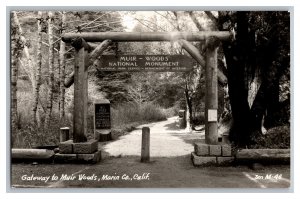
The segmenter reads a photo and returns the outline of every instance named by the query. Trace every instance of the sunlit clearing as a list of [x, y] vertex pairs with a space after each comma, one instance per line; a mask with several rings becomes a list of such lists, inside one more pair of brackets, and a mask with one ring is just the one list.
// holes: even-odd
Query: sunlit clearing
[[136, 22], [131, 16], [125, 15], [124, 14], [122, 21], [122, 25], [126, 27], [126, 29], [124, 29], [128, 32], [133, 30], [132, 29], [136, 26]]

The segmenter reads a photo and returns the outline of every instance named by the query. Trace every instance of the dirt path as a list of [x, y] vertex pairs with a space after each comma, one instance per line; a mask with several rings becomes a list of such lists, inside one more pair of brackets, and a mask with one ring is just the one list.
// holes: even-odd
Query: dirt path
[[172, 117], [165, 121], [148, 124], [137, 127], [137, 130], [132, 131], [131, 133], [121, 137], [119, 140], [109, 143], [103, 147], [103, 151], [109, 156], [140, 156], [141, 152], [141, 147], [142, 127], [146, 126], [150, 128], [150, 153], [151, 157], [171, 157], [189, 155], [194, 150], [193, 143], [199, 140], [204, 138], [204, 131], [196, 133], [188, 133], [183, 129], [179, 129], [177, 126], [177, 117]]
[[[12, 176], [11, 181], [12, 186], [17, 188], [24, 187], [28, 188], [32, 187], [59, 188], [286, 188], [290, 186], [290, 170], [289, 166], [273, 166], [263, 167], [257, 170], [252, 170], [245, 166], [233, 167], [193, 167], [189, 154], [193, 151], [193, 143], [198, 140], [203, 138], [205, 132], [193, 133], [188, 133], [178, 129], [176, 125], [176, 118], [171, 118], [166, 121], [143, 125], [150, 127], [150, 137], [151, 159], [150, 163], [140, 163], [141, 139], [141, 126], [136, 130], [124, 136], [117, 140], [102, 145], [103, 158], [101, 162], [93, 165], [79, 164], [40, 164], [36, 165], [26, 164], [12, 164]], [[272, 178], [265, 177], [272, 174]], [[57, 176], [57, 179], [53, 179], [52, 176]]]

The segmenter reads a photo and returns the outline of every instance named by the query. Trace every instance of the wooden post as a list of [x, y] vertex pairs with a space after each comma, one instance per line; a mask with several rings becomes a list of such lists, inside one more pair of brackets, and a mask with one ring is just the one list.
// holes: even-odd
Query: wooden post
[[181, 129], [185, 129], [186, 127], [186, 111], [184, 110], [179, 110], [179, 128]]
[[82, 39], [77, 39], [72, 44], [76, 50], [75, 55], [74, 78], [74, 101], [73, 130], [73, 139], [74, 143], [83, 142], [87, 141], [86, 137], [87, 129], [87, 108], [88, 92], [87, 71], [85, 66], [86, 60], [88, 56], [88, 46], [86, 42]]
[[70, 135], [69, 134], [70, 128], [68, 127], [64, 127], [60, 128], [60, 142], [62, 142], [66, 141], [70, 139]]
[[149, 162], [150, 158], [150, 128], [148, 127], [143, 127], [142, 130], [142, 138], [141, 155], [141, 162]]
[[218, 82], [217, 69], [218, 71], [217, 62], [217, 52], [218, 50], [217, 39], [213, 37], [207, 38], [206, 59], [205, 79], [206, 83], [205, 106], [205, 140], [207, 144], [218, 144], [218, 131], [217, 121], [218, 99]]

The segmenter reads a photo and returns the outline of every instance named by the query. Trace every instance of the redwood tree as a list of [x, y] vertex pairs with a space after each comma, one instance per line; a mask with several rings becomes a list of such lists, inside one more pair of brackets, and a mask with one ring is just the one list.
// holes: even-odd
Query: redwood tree
[[[60, 119], [63, 119], [65, 116], [65, 88], [64, 84], [65, 78], [65, 44], [61, 39], [60, 44], [59, 58], [60, 74]], [[61, 34], [64, 32], [66, 19], [66, 14], [64, 10], [61, 15], [61, 24], [60, 28], [61, 30]]]
[[[32, 112], [33, 110], [33, 121], [36, 125], [37, 123], [37, 110], [39, 97], [39, 93], [41, 82], [41, 75], [42, 57], [41, 49], [42, 43], [42, 24], [41, 24], [43, 19], [42, 16], [42, 12], [40, 11], [38, 12], [37, 25], [38, 40], [37, 43], [37, 62], [35, 70], [35, 81], [34, 94], [33, 107]], [[39, 127], [39, 124], [38, 125]]]
[[45, 119], [45, 123], [44, 126], [46, 130], [49, 126], [50, 121], [51, 117], [53, 101], [53, 96], [54, 78], [54, 53], [53, 34], [53, 14], [50, 10], [48, 13], [48, 32], [49, 50], [48, 60], [49, 68], [49, 78], [47, 100], [47, 106]]
[[11, 34], [11, 131], [15, 133], [17, 132], [18, 128], [18, 120], [17, 91], [18, 70], [19, 59], [22, 55], [22, 52], [24, 48], [24, 44], [22, 38], [21, 40], [21, 35], [19, 27], [19, 21], [16, 12], [12, 12]]
[[[289, 70], [289, 12], [219, 12], [218, 24], [219, 30], [225, 30], [236, 29], [236, 41], [224, 41], [223, 44], [224, 53], [226, 57], [228, 76], [229, 95], [233, 119], [233, 124], [230, 131], [230, 138], [237, 146], [244, 147], [251, 144], [251, 137], [255, 136], [255, 133], [259, 132], [263, 121], [263, 117], [266, 117], [265, 126], [270, 127], [278, 125], [276, 115], [278, 114], [279, 84], [279, 79], [283, 72]], [[255, 97], [251, 108], [248, 101], [248, 92], [249, 84], [255, 76], [257, 69], [261, 71], [260, 74], [261, 84]]]

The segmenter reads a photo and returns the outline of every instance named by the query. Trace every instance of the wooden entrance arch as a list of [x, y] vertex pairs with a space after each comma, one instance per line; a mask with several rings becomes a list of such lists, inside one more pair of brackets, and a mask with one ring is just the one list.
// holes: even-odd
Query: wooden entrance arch
[[[220, 72], [218, 72], [217, 61], [217, 54], [219, 43], [219, 41], [228, 40], [235, 38], [233, 32], [223, 31], [203, 31], [201, 32], [125, 32], [105, 32], [95, 33], [91, 32], [73, 33], [66, 33], [62, 35], [62, 40], [67, 43], [71, 43], [75, 50], [75, 60], [74, 71], [66, 81], [64, 86], [69, 87], [74, 83], [74, 94], [73, 137], [74, 142], [86, 142], [87, 122], [87, 108], [88, 90], [87, 75], [88, 67], [93, 64], [91, 61], [98, 57], [110, 45], [112, 41], [119, 42], [173, 41], [177, 41], [202, 67], [205, 67], [206, 86], [205, 101], [205, 139], [207, 144], [218, 144], [217, 121], [218, 97], [217, 91], [218, 83], [218, 79], [224, 82], [227, 78]], [[200, 53], [198, 49], [188, 41], [205, 41], [205, 59]], [[102, 42], [100, 45], [96, 46], [87, 42]]]

